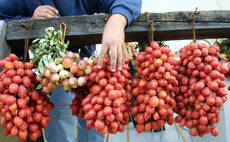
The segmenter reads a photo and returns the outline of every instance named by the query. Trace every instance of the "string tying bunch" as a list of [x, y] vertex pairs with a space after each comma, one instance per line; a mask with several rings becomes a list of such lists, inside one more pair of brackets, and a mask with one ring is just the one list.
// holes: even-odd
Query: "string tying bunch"
[[33, 21], [29, 24], [20, 24], [20, 26], [26, 30], [25, 36], [24, 51], [24, 60], [25, 62], [28, 58], [28, 50], [29, 44], [30, 30], [31, 30], [34, 23], [34, 21]]
[[61, 40], [64, 44], [66, 32], [66, 25], [58, 16], [58, 19], [60, 23], [60, 30], [63, 34], [62, 35]]
[[200, 13], [197, 9], [197, 7], [194, 12], [193, 12], [191, 16], [189, 16], [184, 12], [182, 10], [181, 14], [182, 14], [189, 19], [192, 23], [193, 39], [193, 42], [196, 43], [196, 39], [195, 26], [195, 16], [199, 14]]
[[154, 39], [154, 27], [153, 22], [154, 21], [150, 20], [150, 13], [146, 12], [145, 15], [146, 15], [146, 19], [148, 23], [149, 29], [149, 40], [151, 43]]

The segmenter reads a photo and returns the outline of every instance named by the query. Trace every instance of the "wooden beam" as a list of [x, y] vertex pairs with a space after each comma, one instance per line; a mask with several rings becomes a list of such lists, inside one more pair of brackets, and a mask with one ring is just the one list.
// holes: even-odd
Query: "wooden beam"
[[[87, 45], [90, 44], [100, 43], [104, 27], [109, 16], [104, 14], [98, 14], [100, 15], [80, 16], [74, 16], [62, 17], [60, 18], [67, 26], [66, 38], [70, 41], [73, 46]], [[179, 12], [171, 12], [167, 13], [150, 13], [150, 20], [154, 21], [155, 36], [155, 40], [173, 40], [192, 39], [192, 27], [189, 19]], [[198, 39], [211, 38], [226, 38], [230, 37], [230, 11], [201, 11], [199, 15], [196, 16], [196, 35]], [[126, 41], [148, 41], [148, 29], [146, 17], [143, 13], [139, 18], [130, 25], [126, 30]], [[15, 21], [8, 23], [7, 32], [7, 38], [8, 42], [14, 44], [18, 42], [22, 42], [25, 37], [25, 30], [19, 24], [28, 24], [32, 22], [30, 19], [25, 21]], [[58, 29], [59, 27], [59, 18], [52, 18], [50, 19], [36, 19], [30, 33], [30, 38], [32, 39], [44, 36], [44, 29], [50, 26], [54, 27]], [[192, 12], [184, 12], [188, 15], [192, 15]]]

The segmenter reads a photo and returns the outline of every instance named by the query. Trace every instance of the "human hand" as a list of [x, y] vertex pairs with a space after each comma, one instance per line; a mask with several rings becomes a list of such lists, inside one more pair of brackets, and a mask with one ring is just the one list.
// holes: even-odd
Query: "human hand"
[[45, 6], [38, 6], [35, 10], [32, 17], [31, 18], [31, 19], [38, 18], [52, 18], [58, 16], [58, 10], [48, 5], [43, 5]]
[[101, 68], [103, 64], [103, 60], [107, 53], [108, 52], [109, 52], [110, 58], [111, 71], [114, 72], [116, 71], [116, 65], [118, 65], [118, 69], [121, 70], [122, 68], [122, 63], [124, 58], [123, 49], [124, 42], [125, 36], [124, 30], [126, 25], [127, 25], [127, 18], [120, 14], [113, 14], [109, 19], [104, 29], [102, 40], [102, 47], [99, 56], [98, 64], [98, 68]]

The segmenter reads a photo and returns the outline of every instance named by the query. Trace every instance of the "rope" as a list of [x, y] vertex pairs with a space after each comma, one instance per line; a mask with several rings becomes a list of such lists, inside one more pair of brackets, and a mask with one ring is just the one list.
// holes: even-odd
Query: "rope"
[[197, 6], [195, 10], [192, 14], [192, 16], [189, 16], [184, 12], [182, 10], [181, 14], [182, 14], [189, 19], [192, 23], [193, 39], [194, 43], [196, 43], [196, 38], [195, 25], [195, 16], [199, 14], [201, 12], [197, 11]]
[[149, 29], [149, 40], [151, 43], [154, 39], [154, 27], [153, 22], [154, 21], [150, 20], [150, 13], [146, 12], [145, 15], [146, 15], [146, 19], [148, 23]]
[[26, 30], [25, 36], [24, 49], [24, 61], [27, 61], [28, 55], [29, 40], [30, 35], [30, 31], [34, 23], [34, 21], [33, 21], [29, 24], [20, 24], [20, 26]]
[[[66, 25], [60, 18], [59, 16], [58, 19], [60, 23], [60, 30], [63, 34], [61, 38], [61, 40], [64, 44], [66, 32]], [[64, 26], [64, 30], [63, 28]]]

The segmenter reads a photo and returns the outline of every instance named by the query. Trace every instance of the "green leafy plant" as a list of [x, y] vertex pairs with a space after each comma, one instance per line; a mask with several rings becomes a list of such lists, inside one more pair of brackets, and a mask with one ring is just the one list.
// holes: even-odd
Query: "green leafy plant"
[[49, 62], [55, 59], [55, 62], [60, 62], [63, 57], [65, 56], [65, 51], [66, 53], [69, 43], [70, 42], [65, 43], [61, 41], [62, 36], [62, 32], [60, 30], [56, 30], [52, 27], [50, 27], [45, 29], [45, 38], [41, 38], [35, 39], [30, 47], [30, 49], [34, 56], [32, 60], [35, 66], [36, 67], [37, 67], [39, 72], [43, 74], [45, 68], [49, 68]]
[[219, 42], [216, 42], [219, 47], [220, 47], [220, 52], [221, 54], [225, 54], [225, 56], [230, 63], [230, 39], [226, 39]]

